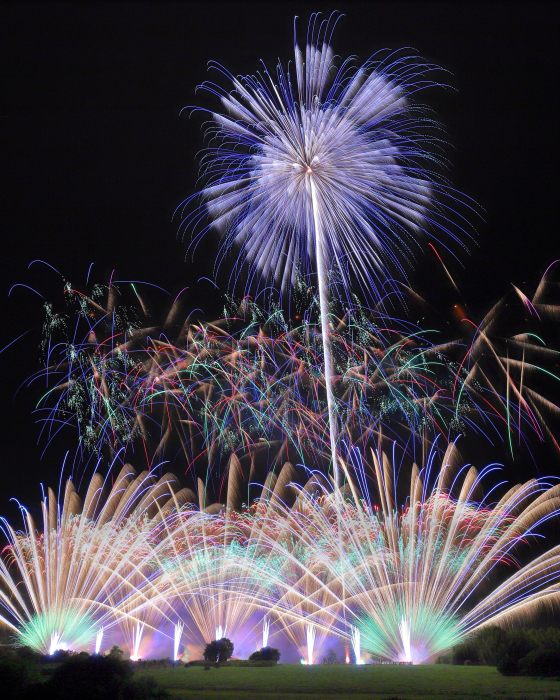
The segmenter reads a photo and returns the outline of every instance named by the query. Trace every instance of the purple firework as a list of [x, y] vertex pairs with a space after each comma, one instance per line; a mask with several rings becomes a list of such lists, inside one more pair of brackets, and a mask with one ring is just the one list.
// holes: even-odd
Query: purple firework
[[231, 92], [206, 82], [201, 87], [219, 96], [227, 114], [212, 113], [213, 120], [208, 129], [214, 145], [201, 158], [208, 184], [202, 192], [206, 205], [193, 216], [209, 213], [212, 222], [195, 236], [195, 243], [213, 226], [223, 234], [222, 256], [236, 243], [256, 274], [282, 291], [288, 291], [299, 271], [320, 271], [322, 262], [350, 289], [353, 274], [368, 291], [376, 290], [388, 267], [402, 269], [402, 259], [411, 257], [411, 243], [431, 222], [433, 230], [449, 232], [443, 203], [435, 210], [429, 206], [434, 191], [447, 191], [422, 164], [434, 161], [433, 153], [426, 152], [427, 134], [421, 135], [422, 126], [433, 125], [420, 106], [410, 102], [410, 95], [435, 83], [427, 77], [436, 67], [405, 56], [373, 60], [354, 68], [350, 58], [337, 67], [329, 43], [333, 22], [311, 18], [305, 55], [295, 43], [295, 79], [278, 64], [276, 82], [265, 68], [263, 74], [237, 78], [217, 66], [232, 82]]
[[431, 206], [434, 191], [447, 191], [422, 164], [438, 160], [424, 148], [431, 139], [422, 127], [433, 124], [421, 107], [410, 102], [410, 95], [434, 83], [427, 76], [435, 67], [404, 55], [371, 60], [356, 69], [349, 58], [336, 67], [330, 41], [336, 20], [323, 20], [315, 14], [310, 20], [305, 55], [295, 43], [295, 77], [279, 65], [275, 81], [265, 68], [262, 74], [237, 78], [217, 66], [232, 82], [231, 92], [206, 82], [201, 87], [219, 96], [227, 114], [212, 113], [211, 145], [202, 159], [207, 184], [202, 193], [205, 204], [183, 223], [187, 227], [209, 215], [212, 223], [202, 228], [194, 238], [194, 245], [213, 227], [222, 232], [222, 245], [218, 263], [234, 244], [242, 251], [237, 261], [250, 263], [249, 285], [254, 279], [272, 285], [282, 294], [294, 286], [298, 275], [317, 272], [333, 462], [336, 477], [335, 401], [332, 392], [333, 375], [329, 347], [328, 298], [334, 281], [349, 295], [354, 281], [373, 296], [378, 296], [388, 269], [403, 270], [402, 260], [411, 258], [413, 241], [432, 224], [431, 229], [449, 232], [444, 203]]

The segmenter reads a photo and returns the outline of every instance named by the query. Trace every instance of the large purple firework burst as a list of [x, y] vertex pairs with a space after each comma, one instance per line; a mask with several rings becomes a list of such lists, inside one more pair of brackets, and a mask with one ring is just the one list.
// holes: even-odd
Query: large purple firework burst
[[388, 271], [404, 273], [403, 260], [412, 261], [414, 244], [424, 234], [439, 237], [442, 233], [458, 241], [448, 217], [451, 210], [442, 202], [454, 194], [435, 172], [442, 163], [438, 127], [426, 107], [412, 102], [418, 92], [437, 83], [430, 77], [437, 68], [406, 52], [375, 56], [359, 67], [349, 58], [337, 66], [330, 41], [337, 20], [333, 15], [323, 22], [314, 14], [309, 25], [305, 52], [295, 43], [295, 75], [278, 64], [275, 78], [265, 67], [257, 75], [236, 77], [221, 66], [213, 64], [232, 84], [229, 91], [211, 82], [202, 83], [201, 88], [219, 96], [226, 114], [214, 112], [207, 128], [210, 143], [201, 160], [206, 183], [202, 193], [204, 205], [184, 220], [185, 229], [210, 214], [211, 224], [202, 227], [194, 238], [194, 245], [213, 227], [223, 235], [220, 261], [233, 245], [241, 249], [240, 261], [247, 259], [251, 266], [249, 284], [255, 277], [273, 285], [282, 293], [289, 292], [299, 273], [314, 272], [339, 280], [347, 294], [357, 280], [367, 295], [382, 295], [381, 285]]
[[[331, 462], [336, 485], [340, 475], [337, 453], [338, 427], [336, 399], [333, 393], [334, 370], [330, 339], [329, 299], [334, 281], [340, 284], [344, 297], [349, 298], [356, 283], [371, 297], [382, 297], [382, 282], [395, 271], [404, 272], [402, 261], [412, 255], [411, 241], [432, 228], [452, 235], [444, 202], [432, 207], [433, 194], [446, 191], [426, 164], [439, 160], [426, 146], [438, 140], [425, 126], [435, 126], [422, 108], [410, 102], [413, 94], [434, 83], [428, 75], [435, 67], [405, 54], [372, 59], [356, 69], [349, 58], [337, 68], [330, 42], [336, 14], [323, 21], [314, 13], [309, 23], [305, 54], [295, 41], [295, 78], [279, 64], [275, 81], [264, 67], [264, 74], [237, 78], [220, 68], [233, 84], [230, 92], [208, 82], [201, 87], [219, 96], [227, 114], [212, 112], [213, 121], [208, 130], [214, 146], [202, 158], [207, 181], [203, 193], [202, 218], [208, 216], [224, 238], [219, 259], [234, 245], [240, 248], [239, 264], [233, 268], [239, 273], [245, 260], [250, 264], [246, 287], [255, 279], [270, 285], [282, 296], [289, 293], [299, 275], [316, 272], [323, 344]], [[198, 210], [184, 221], [187, 228], [201, 218]], [[207, 225], [193, 239], [198, 241], [209, 230]]]

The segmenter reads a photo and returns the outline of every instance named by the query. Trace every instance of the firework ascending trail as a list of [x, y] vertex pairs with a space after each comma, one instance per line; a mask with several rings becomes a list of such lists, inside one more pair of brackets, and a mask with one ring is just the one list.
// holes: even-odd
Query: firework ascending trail
[[401, 636], [402, 645], [404, 656], [404, 661], [408, 663], [412, 662], [411, 647], [411, 637], [410, 626], [408, 620], [403, 617], [399, 624], [399, 628]]
[[[241, 249], [240, 261], [249, 261], [249, 284], [257, 277], [284, 295], [293, 287], [299, 274], [316, 273], [324, 351], [324, 372], [328, 409], [331, 461], [336, 485], [339, 489], [339, 467], [337, 459], [337, 408], [332, 390], [335, 372], [330, 342], [331, 322], [329, 303], [334, 279], [342, 285], [344, 298], [350, 298], [354, 281], [371, 297], [380, 298], [385, 294], [380, 284], [395, 271], [403, 272], [403, 260], [410, 262], [412, 247], [427, 228], [450, 234], [445, 206], [431, 207], [432, 196], [447, 191], [424, 165], [438, 160], [424, 149], [431, 137], [423, 132], [426, 119], [409, 98], [434, 83], [428, 76], [436, 67], [405, 55], [370, 61], [355, 68], [350, 58], [337, 68], [330, 42], [336, 20], [311, 16], [304, 53], [295, 43], [295, 80], [278, 64], [276, 81], [268, 74], [236, 78], [218, 65], [219, 70], [231, 79], [231, 92], [206, 82], [201, 87], [219, 96], [227, 114], [212, 113], [214, 124], [207, 129], [219, 147], [209, 149], [202, 160], [209, 181], [202, 195], [212, 223], [194, 237], [195, 246], [212, 226], [222, 233], [221, 259], [233, 245]], [[183, 223], [187, 227], [202, 218], [199, 209]]]
[[360, 632], [356, 626], [352, 626], [352, 635], [351, 640], [356, 662], [357, 665], [361, 665], [364, 663], [361, 654], [361, 636]]
[[97, 632], [96, 634], [95, 641], [95, 654], [100, 654], [102, 641], [103, 637], [103, 631], [104, 633], [103, 627], [100, 627]]
[[132, 647], [131, 651], [130, 658], [133, 661], [140, 659], [140, 645], [141, 643], [145, 625], [141, 622], [137, 622], [134, 628], [132, 638]]
[[264, 648], [268, 646], [268, 642], [270, 626], [270, 622], [266, 617], [263, 619], [262, 628], [262, 648]]
[[314, 660], [314, 654], [313, 656], [314, 647], [316, 632], [315, 628], [312, 623], [307, 623], [306, 626], [307, 653], [307, 657], [306, 661], [307, 665], [312, 665]]

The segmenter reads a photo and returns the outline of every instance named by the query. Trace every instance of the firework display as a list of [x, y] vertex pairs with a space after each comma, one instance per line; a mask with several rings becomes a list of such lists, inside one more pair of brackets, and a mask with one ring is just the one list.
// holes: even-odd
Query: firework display
[[[0, 624], [9, 630], [14, 643], [49, 655], [60, 649], [103, 651], [108, 639], [120, 642], [135, 661], [163, 643], [175, 662], [223, 636], [258, 649], [283, 640], [306, 666], [316, 663], [330, 639], [352, 651], [357, 665], [372, 659], [409, 663], [425, 663], [488, 625], [510, 625], [560, 603], [560, 544], [526, 554], [560, 512], [560, 486], [543, 477], [510, 486], [494, 481], [496, 463], [479, 471], [461, 458], [457, 444], [467, 444], [474, 453], [486, 445], [505, 444], [512, 458], [533, 456], [534, 445], [546, 446], [557, 456], [558, 283], [551, 265], [531, 299], [515, 287], [476, 324], [466, 308], [435, 309], [401, 281], [420, 239], [456, 239], [453, 206], [463, 200], [433, 172], [438, 127], [412, 99], [431, 84], [434, 67], [404, 54], [372, 59], [355, 70], [347, 60], [337, 67], [329, 41], [335, 22], [312, 16], [305, 52], [295, 46], [295, 79], [279, 65], [276, 76], [233, 78], [231, 93], [209, 83], [202, 87], [219, 96], [227, 115], [212, 112], [212, 146], [204, 156], [202, 203], [183, 219], [197, 246], [212, 227], [222, 234], [219, 264], [233, 245], [239, 252], [232, 280], [247, 270], [246, 291], [273, 288], [267, 303], [247, 294], [240, 303], [226, 296], [224, 314], [210, 321], [199, 311], [186, 312], [185, 289], [159, 314], [138, 283], [110, 278], [108, 286], [63, 284], [63, 301], [46, 302], [42, 341], [44, 365], [28, 382], [47, 386], [36, 407], [47, 443], [77, 432], [79, 444], [72, 477], [58, 496], [49, 488], [42, 501], [40, 523], [22, 506], [23, 531], [2, 520], [7, 543], [0, 557]], [[92, 460], [97, 464], [83, 500], [77, 492]]]
[[[15, 632], [17, 641], [49, 654], [59, 647], [77, 649], [100, 644], [102, 632], [117, 626], [134, 659], [141, 657], [141, 646], [154, 630], [172, 622], [174, 631], [168, 635], [176, 658], [183, 631], [200, 645], [226, 633], [235, 639], [252, 616], [264, 621], [268, 636], [271, 626], [296, 646], [304, 662], [312, 665], [327, 636], [338, 638], [364, 651], [378, 658], [411, 662], [425, 661], [484, 626], [528, 618], [538, 607], [560, 601], [560, 546], [549, 549], [524, 566], [517, 566], [517, 550], [560, 512], [560, 488], [535, 479], [512, 487], [492, 506], [481, 496], [483, 474], [463, 463], [452, 442], [437, 469], [433, 452], [423, 470], [413, 466], [409, 475], [410, 489], [402, 507], [397, 504], [396, 468], [384, 453], [372, 451], [369, 468], [375, 473], [376, 497], [364, 496], [350, 478], [338, 505], [327, 479], [315, 474], [303, 488], [291, 483], [289, 463], [264, 487], [262, 497], [244, 514], [227, 508], [211, 514], [193, 506], [184, 490], [174, 493], [172, 478], [150, 483], [147, 476], [122, 473], [103, 501], [101, 476], [93, 478], [82, 508], [69, 481], [60, 517], [52, 491], [43, 505], [44, 533], [38, 536], [26, 512], [27, 532], [9, 531], [10, 541], [1, 564], [2, 603], [6, 611], [1, 620]], [[517, 570], [503, 581], [504, 567], [514, 565]], [[488, 581], [498, 580], [488, 591]], [[258, 624], [253, 635], [261, 637]]]

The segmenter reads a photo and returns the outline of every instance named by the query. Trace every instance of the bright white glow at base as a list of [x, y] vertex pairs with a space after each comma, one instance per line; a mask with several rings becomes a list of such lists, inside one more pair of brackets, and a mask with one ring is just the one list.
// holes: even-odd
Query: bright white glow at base
[[403, 646], [404, 656], [404, 661], [408, 662], [412, 662], [411, 647], [411, 638], [410, 625], [408, 621], [403, 617], [399, 626]]
[[364, 663], [363, 659], [361, 658], [360, 641], [360, 632], [356, 626], [352, 626], [352, 645], [356, 660], [356, 664], [361, 665]]
[[307, 664], [312, 666], [313, 662], [313, 652], [314, 644], [316, 633], [315, 627], [311, 624], [307, 624], [306, 628], [307, 650]]
[[263, 621], [262, 646], [263, 648], [268, 646], [269, 631], [270, 625], [270, 621], [265, 617]]
[[57, 650], [62, 648], [61, 638], [62, 634], [58, 632], [53, 632], [51, 635], [51, 639], [49, 649], [49, 655], [54, 654]]
[[217, 640], [225, 638], [226, 634], [227, 626], [225, 626], [219, 625], [216, 629], [216, 637], [215, 637]]
[[174, 658], [173, 656], [174, 661], [177, 661], [179, 657], [178, 655], [180, 642], [183, 632], [184, 625], [180, 621], [174, 625]]
[[133, 631], [133, 652], [130, 658], [134, 661], [138, 660], [140, 658], [139, 653], [139, 649], [144, 629], [144, 623], [138, 622], [136, 626]]
[[96, 634], [95, 643], [95, 654], [100, 654], [101, 645], [103, 637], [103, 627], [100, 627]]

